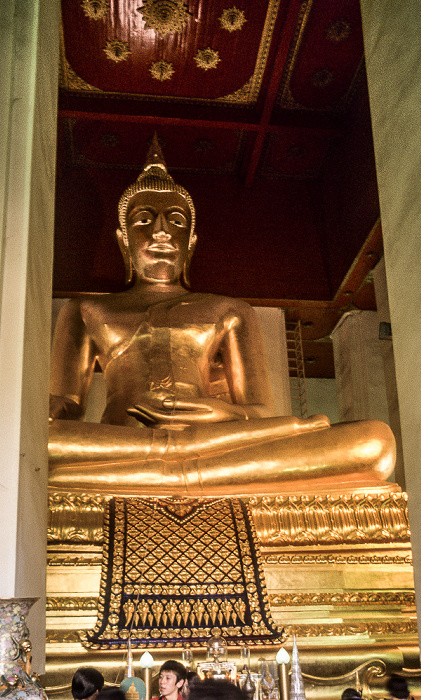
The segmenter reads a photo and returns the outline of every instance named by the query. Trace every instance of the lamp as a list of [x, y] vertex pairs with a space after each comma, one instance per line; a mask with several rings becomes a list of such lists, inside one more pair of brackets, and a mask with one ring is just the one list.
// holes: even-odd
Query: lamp
[[276, 657], [276, 661], [278, 665], [278, 679], [280, 695], [280, 700], [288, 700], [289, 696], [288, 689], [288, 675], [287, 666], [290, 661], [290, 656], [286, 650], [282, 646], [277, 653]]
[[144, 669], [145, 695], [145, 700], [150, 700], [151, 692], [151, 686], [152, 672], [151, 670], [154, 663], [153, 656], [147, 651], [145, 651], [140, 658], [140, 667]]

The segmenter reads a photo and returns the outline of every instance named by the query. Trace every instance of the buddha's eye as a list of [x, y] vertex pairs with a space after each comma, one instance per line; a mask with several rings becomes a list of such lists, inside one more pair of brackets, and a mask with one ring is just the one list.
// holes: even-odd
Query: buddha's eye
[[186, 217], [182, 214], [178, 212], [172, 212], [168, 217], [168, 221], [172, 224], [178, 227], [185, 228], [187, 227], [187, 221]]
[[141, 212], [136, 216], [135, 225], [148, 225], [153, 222], [152, 221], [152, 217], [150, 213], [151, 212], [146, 211], [142, 212]]

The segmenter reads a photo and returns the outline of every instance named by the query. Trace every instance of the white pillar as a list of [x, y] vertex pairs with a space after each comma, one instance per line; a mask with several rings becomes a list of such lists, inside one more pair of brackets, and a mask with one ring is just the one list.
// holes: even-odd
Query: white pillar
[[362, 0], [363, 31], [379, 193], [394, 350], [410, 523], [411, 528], [419, 631], [421, 631], [421, 510], [419, 506], [421, 495], [421, 235], [421, 110], [421, 14], [419, 0]]
[[[396, 378], [393, 343], [392, 339], [385, 339], [381, 343], [387, 400], [388, 404], [389, 418], [389, 424], [394, 434], [396, 441], [397, 453], [394, 479], [404, 491], [406, 488], [404, 469], [399, 406]], [[387, 283], [384, 258], [383, 256], [374, 269], [373, 274], [375, 293], [379, 322], [391, 323], [388, 297]]]
[[368, 419], [377, 419], [388, 423], [389, 419], [384, 375], [383, 360], [379, 338], [379, 325], [377, 311], [352, 311], [343, 315], [331, 334], [332, 338], [340, 420], [345, 421]]
[[291, 398], [289, 374], [287, 349], [285, 313], [282, 308], [260, 307], [255, 307], [260, 322], [268, 364], [269, 374], [274, 399], [275, 411], [276, 416], [291, 415]]
[[[52, 260], [59, 34], [59, 0], [9, 0], [0, 4], [1, 48], [0, 92], [2, 101], [0, 119], [0, 205], [1, 209], [0, 246], [0, 550], [0, 597], [45, 597], [47, 491], [47, 439]], [[44, 652], [44, 632], [45, 603], [43, 599], [35, 605], [28, 621], [34, 646], [34, 668], [42, 672]]]

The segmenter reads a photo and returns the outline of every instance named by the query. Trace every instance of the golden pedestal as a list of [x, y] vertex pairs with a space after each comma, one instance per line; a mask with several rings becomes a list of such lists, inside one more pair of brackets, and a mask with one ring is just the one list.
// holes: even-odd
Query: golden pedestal
[[[409, 677], [411, 690], [416, 690], [420, 671], [411, 549], [407, 512], [407, 497], [391, 484], [381, 489], [343, 494], [285, 496], [249, 499], [259, 536], [272, 615], [278, 625], [296, 633], [307, 698], [338, 698], [345, 687], [361, 685], [365, 697], [383, 698], [386, 674], [398, 671]], [[70, 696], [70, 679], [78, 665], [92, 665], [101, 668], [108, 683], [120, 682], [124, 674], [124, 659], [121, 653], [86, 651], [79, 640], [79, 632], [93, 627], [96, 621], [102, 550], [102, 525], [105, 497], [61, 492], [50, 496], [47, 583], [47, 672], [43, 680], [50, 698]], [[154, 675], [165, 658], [181, 658], [181, 650], [160, 649], [151, 651], [156, 661]], [[278, 648], [252, 648], [252, 668], [259, 657], [274, 658]], [[142, 676], [138, 663], [141, 652], [135, 652], [134, 666], [136, 674]], [[205, 659], [205, 650], [194, 651], [194, 661]], [[289, 639], [284, 646], [290, 651], [293, 642]], [[229, 650], [230, 658], [236, 655], [235, 650]]]

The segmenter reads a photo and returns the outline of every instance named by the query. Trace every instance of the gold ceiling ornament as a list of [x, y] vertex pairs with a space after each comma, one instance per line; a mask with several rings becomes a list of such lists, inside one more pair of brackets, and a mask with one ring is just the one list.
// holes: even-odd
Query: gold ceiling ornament
[[350, 36], [351, 32], [351, 25], [346, 20], [340, 19], [329, 24], [326, 30], [326, 38], [330, 41], [337, 43], [339, 43], [345, 40]]
[[161, 81], [170, 80], [175, 71], [174, 70], [172, 63], [169, 63], [163, 60], [159, 60], [159, 61], [152, 63], [149, 69], [149, 71], [154, 79]]
[[318, 88], [324, 88], [330, 85], [334, 79], [334, 75], [330, 70], [326, 68], [321, 68], [323, 69], [316, 70], [312, 75], [310, 80], [313, 85]]
[[244, 12], [234, 6], [231, 8], [225, 9], [222, 14], [219, 20], [221, 24], [222, 28], [230, 32], [236, 31], [241, 29], [246, 21], [247, 21], [245, 17]]
[[107, 14], [109, 10], [109, 0], [82, 0], [81, 5], [84, 15], [91, 19], [98, 20], [104, 18]]
[[107, 41], [106, 45], [103, 50], [107, 57], [109, 59], [117, 63], [127, 60], [127, 59], [131, 52], [128, 47], [127, 43], [115, 39]]
[[216, 67], [220, 60], [218, 51], [217, 51], [209, 47], [208, 48], [199, 50], [194, 57], [194, 59], [198, 67], [204, 70], [208, 70]]
[[144, 0], [142, 6], [136, 10], [141, 14], [145, 24], [145, 29], [153, 29], [163, 37], [170, 33], [181, 31], [186, 24], [189, 14], [186, 6], [182, 0]]

